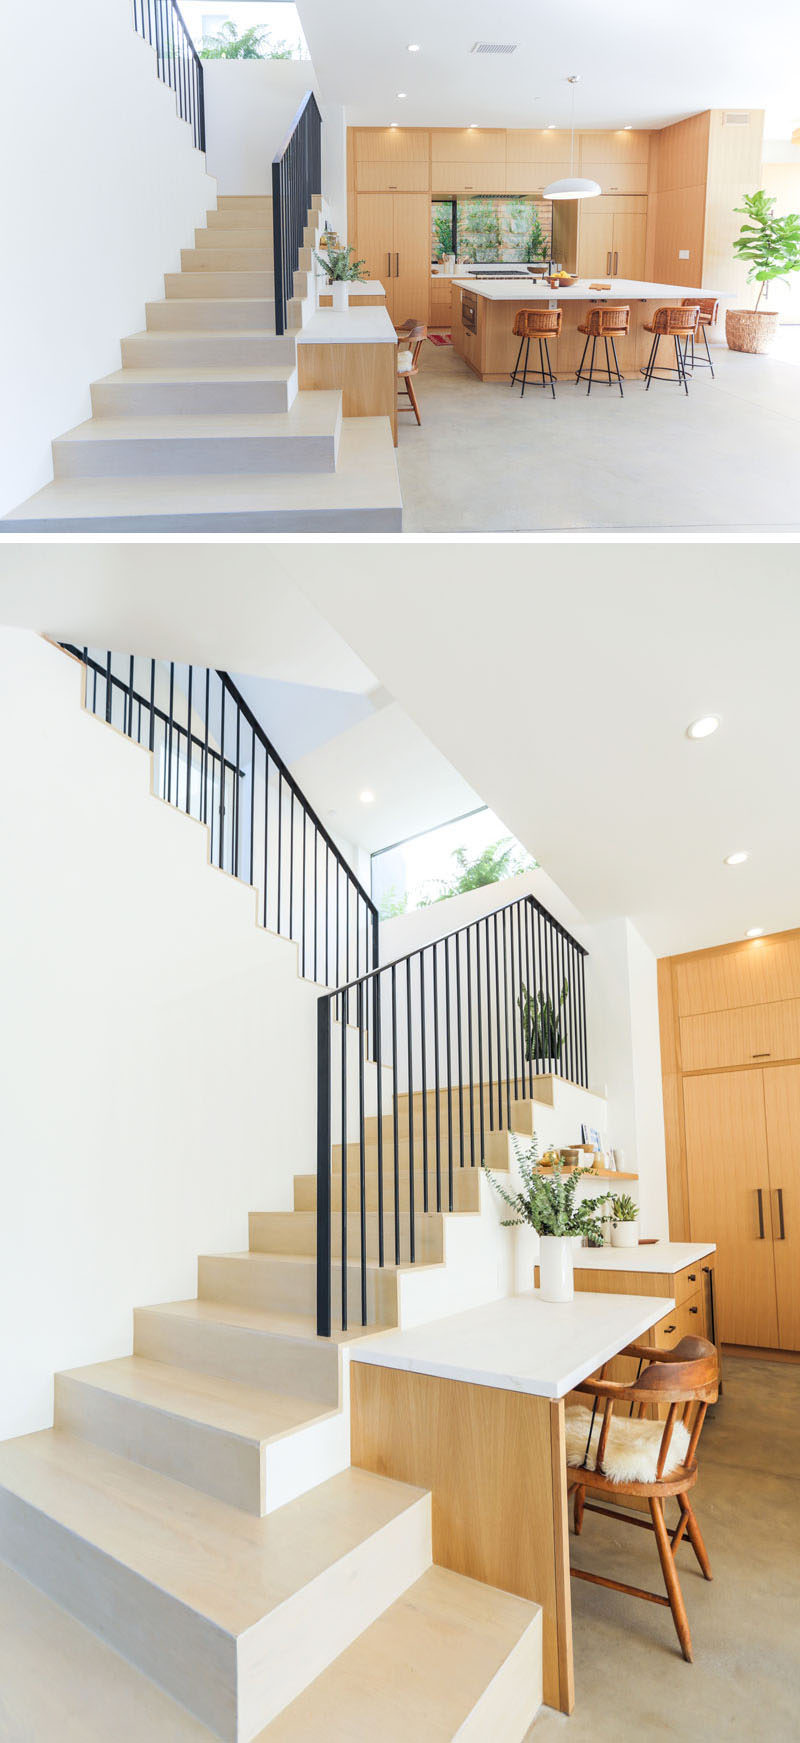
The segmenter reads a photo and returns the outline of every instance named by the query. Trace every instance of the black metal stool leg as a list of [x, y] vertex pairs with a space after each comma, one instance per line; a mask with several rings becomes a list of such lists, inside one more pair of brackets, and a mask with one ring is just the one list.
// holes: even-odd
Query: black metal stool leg
[[657, 333], [654, 337], [645, 371], [646, 383], [646, 391], [648, 391], [651, 383], [657, 355], [661, 334]]
[[520, 339], [518, 354], [511, 377], [510, 383], [512, 387], [516, 384], [521, 356], [524, 343], [524, 334]]
[[624, 397], [622, 378], [619, 366], [614, 337], [612, 332], [611, 337], [611, 345], [614, 361], [617, 381], [619, 385], [620, 393], [621, 397]]
[[604, 335], [605, 354], [606, 362], [608, 385], [610, 386], [612, 382], [609, 356], [608, 339], [607, 335]]
[[688, 379], [680, 346], [678, 335], [674, 335], [675, 341], [675, 350], [679, 384], [682, 384], [685, 392], [688, 398]]
[[713, 364], [711, 359], [706, 327], [704, 323], [702, 326], [702, 332], [707, 356], [708, 364], [711, 374], [713, 380], [714, 377], [714, 371]]
[[589, 344], [589, 336], [587, 335], [584, 346], [583, 351], [578, 370], [576, 373], [576, 385], [580, 380], [582, 375], [583, 367], [587, 349]]
[[590, 393], [593, 380], [593, 374], [596, 346], [596, 335], [592, 340], [592, 347], [587, 392], [587, 398]]
[[528, 377], [529, 352], [530, 346], [530, 336], [528, 336], [526, 343], [525, 357], [523, 369], [522, 382], [521, 398], [524, 397], [524, 392]]
[[546, 357], [547, 371], [553, 399], [556, 397], [555, 388], [555, 379], [552, 370], [549, 352], [549, 341], [546, 335], [544, 341], [544, 348]]

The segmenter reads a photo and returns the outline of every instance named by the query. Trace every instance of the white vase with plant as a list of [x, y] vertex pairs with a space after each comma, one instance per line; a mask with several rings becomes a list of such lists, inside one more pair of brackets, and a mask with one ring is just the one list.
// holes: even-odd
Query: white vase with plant
[[630, 1195], [624, 1193], [611, 1196], [612, 1232], [611, 1239], [613, 1248], [631, 1248], [639, 1245], [638, 1207]]
[[508, 1191], [488, 1169], [491, 1183], [515, 1214], [504, 1222], [504, 1226], [528, 1226], [539, 1235], [540, 1296], [551, 1303], [572, 1301], [574, 1291], [573, 1268], [575, 1239], [587, 1239], [591, 1246], [604, 1244], [596, 1213], [606, 1204], [607, 1193], [600, 1198], [577, 1200], [578, 1183], [593, 1171], [589, 1169], [579, 1169], [565, 1174], [560, 1158], [549, 1177], [539, 1173], [538, 1141], [535, 1135], [529, 1144], [523, 1145], [516, 1135], [511, 1135], [522, 1185], [518, 1192]]
[[315, 251], [314, 258], [322, 268], [327, 278], [327, 288], [331, 290], [333, 310], [338, 313], [346, 312], [349, 306], [349, 285], [353, 282], [364, 282], [367, 277], [364, 260], [352, 260], [353, 251], [349, 244], [337, 249], [329, 247], [327, 255], [324, 257]]

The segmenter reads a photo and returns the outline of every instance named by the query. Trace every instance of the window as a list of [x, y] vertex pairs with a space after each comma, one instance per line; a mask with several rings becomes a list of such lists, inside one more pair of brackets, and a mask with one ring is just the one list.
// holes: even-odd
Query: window
[[371, 893], [383, 919], [441, 902], [449, 897], [517, 874], [538, 865], [486, 807], [371, 854]]
[[432, 203], [432, 257], [435, 262], [453, 252], [459, 260], [471, 263], [531, 262], [549, 258], [552, 244], [552, 203], [530, 196], [480, 196], [470, 199], [437, 200]]
[[181, 11], [192, 39], [201, 54], [215, 58], [308, 60], [309, 54], [296, 5], [277, 0], [218, 0], [182, 0]]

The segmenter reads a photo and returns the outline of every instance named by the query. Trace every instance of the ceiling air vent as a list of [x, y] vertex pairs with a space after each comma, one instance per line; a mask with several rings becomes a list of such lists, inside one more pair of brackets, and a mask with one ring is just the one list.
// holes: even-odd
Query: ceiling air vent
[[473, 54], [510, 55], [516, 51], [517, 44], [476, 41], [469, 52]]
[[751, 117], [749, 112], [737, 111], [732, 111], [723, 113], [723, 124], [727, 126], [749, 126]]

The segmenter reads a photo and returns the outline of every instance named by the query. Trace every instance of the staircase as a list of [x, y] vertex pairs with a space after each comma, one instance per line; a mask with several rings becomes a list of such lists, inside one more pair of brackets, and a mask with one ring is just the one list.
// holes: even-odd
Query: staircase
[[[483, 1169], [457, 1168], [453, 1209], [423, 1209], [414, 1180], [416, 1262], [407, 1263], [412, 1196], [401, 1180], [397, 1221], [386, 1181], [382, 1179], [384, 1264], [378, 1264], [378, 1118], [368, 1114], [363, 1147], [335, 1145], [331, 1162], [332, 1201], [340, 1208], [343, 1182], [363, 1169], [370, 1325], [317, 1337], [315, 1172], [294, 1175], [294, 1211], [251, 1214], [248, 1251], [200, 1256], [196, 1298], [136, 1308], [132, 1355], [57, 1374], [53, 1428], [0, 1444], [0, 1702], [0, 1734], [11, 1743], [107, 1743], [107, 1739], [189, 1740], [326, 1739], [342, 1743], [380, 1735], [395, 1743], [417, 1734], [430, 1743], [522, 1743], [542, 1701], [541, 1615], [538, 1606], [433, 1565], [430, 1494], [350, 1466], [349, 1359], [354, 1342], [376, 1327], [415, 1324], [508, 1293], [508, 1243]], [[361, 1254], [343, 1267], [353, 1322], [360, 1320]], [[439, 1117], [445, 1125], [464, 1114], [462, 1090], [440, 1091]], [[420, 1125], [421, 1105], [402, 1093], [394, 1099], [404, 1131]], [[341, 1295], [341, 1214], [332, 1230], [334, 1292]], [[357, 1252], [361, 1212], [347, 1217], [344, 1231]], [[132, 731], [134, 676], [131, 672], [127, 726]], [[284, 939], [299, 971], [297, 941]], [[103, 707], [114, 713], [112, 685]]]
[[313, 304], [312, 251], [321, 227], [321, 198], [312, 201], [288, 313], [291, 331], [276, 336], [271, 197], [221, 195], [204, 228], [195, 231], [194, 246], [181, 251], [181, 271], [165, 275], [165, 298], [146, 305], [146, 330], [122, 340], [122, 368], [91, 385], [92, 417], [53, 442], [54, 480], [0, 522], [3, 532], [356, 532], [400, 530], [402, 509], [389, 420], [374, 418], [343, 419], [341, 392], [297, 391], [297, 333]]

